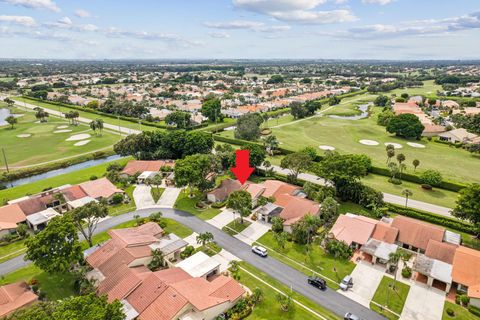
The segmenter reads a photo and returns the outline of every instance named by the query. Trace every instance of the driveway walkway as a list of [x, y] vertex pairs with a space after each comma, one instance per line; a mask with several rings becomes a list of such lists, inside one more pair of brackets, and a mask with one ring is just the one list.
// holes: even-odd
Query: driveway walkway
[[228, 270], [230, 261], [234, 260], [239, 261], [240, 261], [240, 259], [231, 253], [227, 251], [223, 248], [219, 253], [211, 257], [215, 260], [219, 263], [220, 263], [220, 272], [224, 272], [224, 271]]
[[138, 210], [139, 209], [146, 208], [155, 206], [155, 203], [153, 198], [151, 194], [151, 187], [150, 187], [146, 185], [137, 185], [134, 190], [133, 193], [133, 197]]
[[193, 248], [197, 248], [201, 246], [201, 244], [197, 243], [196, 236], [197, 238], [198, 234], [194, 232], [192, 234], [184, 238], [184, 239], [189, 245], [195, 247]]
[[245, 229], [240, 233], [234, 236], [238, 239], [246, 243], [246, 244], [250, 245], [264, 235], [271, 227], [272, 226], [264, 222], [256, 221], [252, 221], [252, 223]]
[[445, 293], [435, 288], [429, 288], [424, 284], [423, 284], [417, 282], [411, 285], [401, 316], [401, 320], [435, 320], [442, 319], [442, 316], [445, 299]]
[[377, 266], [373, 266], [367, 262], [360, 261], [352, 272], [351, 274], [353, 279], [354, 284], [352, 288], [347, 291], [337, 290], [341, 293], [351, 299], [367, 307], [369, 307], [371, 301], [382, 279], [385, 274], [384, 268]]
[[173, 208], [174, 205], [182, 189], [178, 188], [172, 187], [166, 187], [161, 197], [157, 203], [157, 206], [161, 207], [172, 208]]
[[207, 220], [206, 222], [214, 226], [219, 229], [221, 229], [228, 224], [234, 220], [234, 216], [233, 212], [228, 209], [223, 209], [221, 213], [211, 219]]
[[[452, 217], [450, 212], [452, 209], [450, 208], [439, 206], [429, 203], [419, 201], [411, 199], [408, 200], [408, 206], [412, 208], [429, 212], [448, 217]], [[301, 173], [303, 174], [299, 174], [298, 179], [310, 182], [315, 184], [322, 185], [326, 185], [328, 182], [324, 179], [315, 175], [306, 173]], [[387, 193], [383, 193], [384, 197], [384, 201], [390, 203], [403, 206], [405, 204], [405, 200], [403, 197]], [[290, 174], [290, 170], [282, 168], [278, 166], [272, 166], [271, 168], [274, 172], [286, 175]], [[264, 166], [260, 167], [260, 168], [265, 170]]]

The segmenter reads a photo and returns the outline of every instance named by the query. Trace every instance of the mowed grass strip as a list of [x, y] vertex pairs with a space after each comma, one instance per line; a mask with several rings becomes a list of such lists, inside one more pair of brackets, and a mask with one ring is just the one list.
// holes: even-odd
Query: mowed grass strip
[[179, 195], [174, 206], [175, 208], [192, 214], [203, 220], [208, 220], [218, 215], [221, 211], [220, 209], [212, 208], [200, 209], [195, 206], [201, 200], [201, 196], [195, 193], [193, 198], [190, 198], [189, 190], [186, 189], [181, 191]]
[[[397, 314], [401, 315], [408, 294], [410, 289], [408, 285], [398, 281], [394, 282], [394, 279], [386, 276], [384, 276], [381, 281], [373, 297], [372, 301], [377, 303], [377, 305], [371, 303], [370, 306], [372, 309], [378, 312], [380, 309], [379, 305], [387, 308]], [[395, 319], [399, 318], [385, 310], [385, 312], [380, 312], [388, 317], [392, 317]]]

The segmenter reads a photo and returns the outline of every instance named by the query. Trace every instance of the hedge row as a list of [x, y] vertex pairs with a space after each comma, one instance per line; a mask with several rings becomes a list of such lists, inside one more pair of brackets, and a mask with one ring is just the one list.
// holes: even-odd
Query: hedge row
[[433, 139], [433, 141], [437, 143], [446, 145], [451, 146], [457, 148], [461, 148], [465, 145], [462, 143], [454, 143], [446, 141], [444, 141], [437, 139]]
[[0, 183], [4, 183], [44, 173], [54, 170], [60, 169], [64, 168], [90, 160], [94, 160], [107, 157], [115, 154], [114, 150], [109, 150], [105, 151], [99, 151], [86, 155], [84, 155], [67, 160], [34, 167], [25, 169], [17, 170], [8, 173], [4, 171], [0, 178]]
[[388, 208], [388, 210], [401, 215], [425, 221], [434, 224], [443, 226], [447, 228], [453, 229], [457, 231], [466, 233], [474, 235], [476, 234], [476, 230], [473, 225], [463, 221], [448, 217], [438, 215], [424, 211], [408, 208], [398, 205], [388, 203], [384, 205]]
[[[148, 126], [164, 129], [171, 130], [176, 128], [169, 125], [152, 122], [132, 117], [117, 115], [112, 114], [103, 112], [90, 108], [75, 105], [71, 104], [67, 104], [54, 101], [48, 101], [28, 96], [22, 96], [22, 98], [50, 104], [85, 112], [87, 112], [107, 117], [114, 119], [119, 119], [130, 122], [138, 124], [139, 122], [143, 125]], [[199, 125], [187, 128], [187, 130], [193, 130], [206, 127], [210, 124], [204, 123]]]
[[[442, 189], [448, 190], [450, 191], [457, 192], [466, 187], [467, 185], [456, 182], [444, 180], [438, 187]], [[423, 182], [420, 176], [414, 174], [406, 173], [402, 173], [402, 180], [418, 184], [422, 184]], [[390, 170], [387, 168], [372, 166], [370, 172], [372, 173], [389, 177], [391, 176]]]

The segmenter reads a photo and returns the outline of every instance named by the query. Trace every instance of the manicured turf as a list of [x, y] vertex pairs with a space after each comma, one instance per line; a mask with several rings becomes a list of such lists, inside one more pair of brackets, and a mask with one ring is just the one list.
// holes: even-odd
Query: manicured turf
[[125, 193], [129, 197], [130, 201], [129, 203], [123, 203], [115, 205], [109, 205], [108, 210], [109, 210], [109, 214], [110, 216], [114, 216], [122, 214], [131, 211], [135, 211], [136, 207], [133, 195], [133, 191], [135, 187], [134, 185], [130, 185], [124, 189]]
[[243, 220], [243, 223], [241, 223], [240, 218], [238, 218], [228, 224], [226, 226], [222, 228], [223, 231], [232, 236], [242, 232], [244, 230], [252, 223], [246, 220]]
[[[75, 156], [81, 154], [107, 148], [120, 140], [121, 136], [104, 130], [101, 135], [97, 135], [86, 125], [71, 126], [67, 121], [54, 117], [49, 117], [47, 123], [36, 123], [37, 120], [31, 112], [22, 112], [23, 116], [18, 118], [18, 122], [12, 130], [10, 126], [4, 126], [0, 127], [0, 147], [4, 148], [10, 169], [17, 167], [40, 164], [41, 163]], [[73, 146], [77, 141], [66, 141], [69, 136], [81, 133], [90, 134], [89, 143], [83, 146]], [[54, 131], [66, 129], [58, 129], [57, 126], [68, 126], [67, 130], [72, 130], [71, 132], [59, 133], [54, 133]], [[32, 135], [26, 138], [21, 138], [16, 135], [27, 134]], [[0, 166], [4, 168], [5, 164], [2, 156], [0, 162]]]
[[129, 158], [119, 160], [98, 165], [54, 177], [11, 188], [0, 190], [0, 204], [3, 204], [7, 200], [11, 200], [19, 198], [29, 194], [34, 194], [40, 192], [45, 189], [48, 188], [58, 187], [67, 184], [77, 184], [89, 180], [92, 175], [99, 177], [104, 175], [108, 166], [112, 163], [116, 162], [122, 164], [124, 164], [132, 159]]
[[158, 201], [165, 190], [164, 188], [160, 188], [152, 187], [151, 190], [151, 194], [155, 203], [158, 202]]
[[384, 176], [370, 174], [361, 180], [364, 184], [374, 188], [375, 189], [383, 192], [401, 196], [403, 197], [402, 192], [404, 189], [408, 189], [413, 192], [413, 195], [408, 198], [450, 208], [455, 207], [455, 202], [458, 196], [458, 193], [446, 190], [435, 188], [432, 190], [426, 190], [420, 187], [421, 185], [402, 180], [402, 184], [398, 185], [393, 184], [387, 181], [389, 178]]
[[218, 215], [222, 210], [214, 208], [203, 209], [199, 209], [194, 206], [199, 201], [200, 197], [199, 195], [196, 195], [192, 198], [189, 197], [189, 189], [184, 189], [186, 190], [182, 190], [177, 199], [174, 207], [181, 210], [188, 212], [198, 217], [203, 220], [208, 220]]
[[193, 232], [191, 229], [179, 223], [174, 220], [166, 218], [162, 218], [162, 222], [163, 220], [166, 224], [166, 226], [164, 229], [166, 232], [175, 234], [181, 238], [184, 238], [192, 234]]
[[[49, 109], [62, 112], [63, 113], [74, 110], [79, 112], [80, 117], [90, 119], [92, 120], [97, 119], [102, 119], [105, 123], [117, 126], [138, 130], [140, 130], [140, 127], [138, 123], [123, 120], [119, 120], [114, 118], [103, 116], [97, 114], [66, 107], [64, 106], [60, 106], [46, 102], [41, 102], [34, 100], [26, 98], [18, 97], [13, 98], [18, 101], [24, 101], [27, 103]], [[161, 129], [154, 127], [143, 125], [142, 124], [141, 129], [145, 131], [157, 130], [161, 130]], [[20, 102], [19, 107], [23, 106]]]
[[25, 244], [25, 239], [23, 239], [18, 241], [10, 243], [10, 244], [2, 246], [0, 246], [0, 263], [13, 258], [24, 253], [25, 251], [24, 242]]
[[[476, 320], [480, 319], [480, 317], [478, 317], [469, 312], [467, 309], [460, 306], [456, 304], [446, 301], [444, 307], [443, 313], [442, 320], [454, 320], [452, 319], [461, 320]], [[449, 316], [446, 312], [447, 308], [448, 308], [452, 309], [455, 313], [454, 317]]]
[[[318, 317], [295, 303], [292, 303], [291, 309], [287, 312], [282, 311], [276, 297], [278, 293], [271, 286], [280, 291], [286, 294], [292, 289], [288, 287], [272, 278], [266, 274], [250, 265], [244, 262], [240, 262], [240, 265], [244, 270], [240, 269], [239, 274], [241, 283], [252, 291], [256, 288], [260, 288], [264, 295], [263, 300], [255, 306], [251, 315], [246, 319], [263, 320], [280, 320], [286, 319], [293, 320], [318, 319]], [[293, 291], [292, 298], [302, 304], [329, 320], [340, 319], [340, 318], [307, 298]], [[251, 275], [252, 274], [269, 284], [267, 285]]]
[[393, 90], [386, 95], [396, 94], [397, 97], [400, 97], [402, 93], [407, 93], [411, 96], [419, 95], [428, 96], [436, 95], [437, 94], [437, 90], [442, 91], [443, 91], [442, 86], [440, 85], [436, 85], [433, 80], [427, 80], [429, 81], [424, 81], [424, 85], [421, 87], [417, 87], [405, 89], [397, 89]]
[[391, 286], [394, 280], [390, 277], [384, 276], [381, 281], [378, 287], [372, 300], [381, 305], [381, 306], [385, 306], [397, 314], [401, 314], [410, 288], [411, 287], [399, 281], [395, 282], [395, 290]]
[[7, 284], [22, 280], [27, 281], [34, 279], [38, 280], [40, 290], [44, 292], [49, 300], [56, 300], [65, 298], [75, 294], [73, 287], [74, 278], [72, 273], [56, 274], [51, 274], [44, 272], [32, 264], [3, 276], [0, 280], [0, 285]]
[[[335, 147], [338, 152], [345, 153], [366, 154], [372, 158], [374, 165], [386, 168], [386, 154], [384, 142], [400, 143], [403, 147], [395, 152], [402, 153], [406, 156], [407, 173], [413, 173], [414, 169], [411, 163], [415, 159], [420, 160], [420, 165], [417, 169], [418, 173], [428, 169], [435, 169], [441, 171], [445, 179], [463, 182], [480, 182], [480, 176], [477, 168], [480, 163], [480, 158], [462, 149], [457, 149], [425, 139], [421, 141], [411, 141], [424, 144], [426, 148], [414, 148], [406, 144], [410, 141], [387, 133], [385, 128], [376, 124], [377, 115], [381, 112], [381, 108], [372, 107], [373, 116], [360, 120], [349, 120], [335, 119], [328, 117], [314, 117], [299, 121], [292, 121], [290, 125], [285, 125], [277, 127], [272, 127], [273, 133], [278, 139], [281, 147], [293, 150], [299, 150], [307, 146], [317, 148], [321, 145], [327, 145]], [[364, 139], [374, 140], [380, 143], [376, 146], [361, 145], [358, 141]], [[221, 136], [233, 137], [233, 131], [223, 131]], [[360, 99], [363, 95], [352, 97]], [[453, 165], [456, 170], [451, 170]]]
[[[334, 281], [327, 281], [328, 285], [333, 288], [338, 288], [338, 286], [333, 282], [339, 282], [344, 276], [350, 274], [353, 270], [355, 266], [351, 261], [339, 260], [336, 261], [334, 257], [325, 252], [319, 245], [315, 244], [311, 246], [310, 252], [307, 253], [307, 249], [306, 246], [287, 241], [284, 249], [279, 247], [273, 236], [273, 232], [269, 231], [259, 239], [256, 242], [275, 251], [269, 250], [269, 254], [273, 257], [278, 259], [296, 269], [308, 275], [312, 274], [312, 270]], [[337, 272], [334, 271], [336, 267]]]

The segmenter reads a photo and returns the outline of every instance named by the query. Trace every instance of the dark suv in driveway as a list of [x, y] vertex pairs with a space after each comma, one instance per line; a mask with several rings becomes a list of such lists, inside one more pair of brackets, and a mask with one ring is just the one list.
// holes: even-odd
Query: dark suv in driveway
[[309, 277], [307, 280], [308, 284], [309, 284], [317, 288], [322, 290], [326, 290], [327, 288], [326, 282], [324, 279], [316, 277]]

